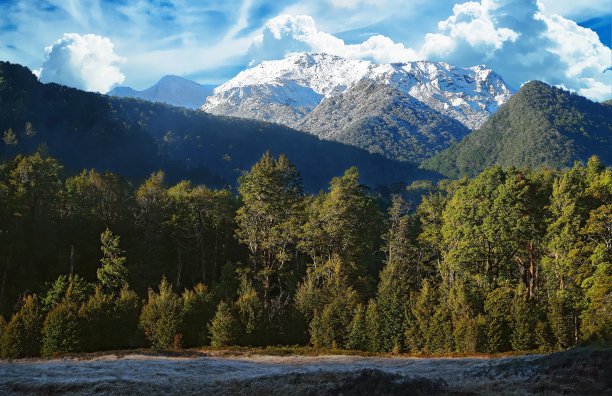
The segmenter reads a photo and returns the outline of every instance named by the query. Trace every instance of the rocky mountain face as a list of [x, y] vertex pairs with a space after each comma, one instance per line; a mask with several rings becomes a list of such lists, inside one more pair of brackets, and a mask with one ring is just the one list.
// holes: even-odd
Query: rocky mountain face
[[[242, 117], [279, 123], [314, 134], [325, 139], [341, 141], [396, 159], [416, 161], [426, 158], [465, 136], [467, 130], [478, 128], [512, 95], [512, 91], [497, 74], [482, 66], [459, 68], [445, 63], [424, 61], [390, 64], [376, 64], [369, 61], [352, 60], [326, 54], [300, 53], [281, 60], [264, 62], [239, 74], [233, 79], [215, 89], [212, 95], [208, 97], [201, 109], [212, 114]], [[385, 141], [376, 141], [380, 136]]]
[[341, 94], [324, 99], [316, 108], [305, 116], [299, 128], [325, 139], [337, 141], [355, 146], [392, 158], [404, 161], [420, 162], [462, 139], [470, 130], [460, 122], [435, 110], [408, 94], [391, 85], [382, 84], [369, 80], [363, 80]]
[[160, 79], [160, 81], [145, 90], [139, 91], [135, 90], [130, 87], [116, 87], [107, 93], [111, 96], [138, 98], [150, 101], [164, 103], [175, 106], [196, 109], [200, 107], [205, 100], [212, 92], [215, 86], [211, 85], [201, 85], [193, 81], [178, 76], [166, 75]]

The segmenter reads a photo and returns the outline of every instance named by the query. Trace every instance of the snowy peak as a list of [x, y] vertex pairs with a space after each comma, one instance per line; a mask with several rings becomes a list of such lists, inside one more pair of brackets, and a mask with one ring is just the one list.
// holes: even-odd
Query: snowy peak
[[347, 59], [327, 54], [298, 53], [281, 60], [263, 62], [238, 74], [235, 78], [216, 88], [201, 109], [211, 113], [274, 121], [298, 128], [302, 118], [316, 107], [323, 99], [337, 95], [350, 89], [361, 80], [372, 80], [378, 83], [391, 85], [425, 103], [440, 112], [456, 119], [471, 129], [479, 127], [499, 106], [507, 101], [512, 93], [501, 77], [483, 66], [460, 68], [441, 62], [418, 61], [406, 63], [378, 64], [368, 61]]

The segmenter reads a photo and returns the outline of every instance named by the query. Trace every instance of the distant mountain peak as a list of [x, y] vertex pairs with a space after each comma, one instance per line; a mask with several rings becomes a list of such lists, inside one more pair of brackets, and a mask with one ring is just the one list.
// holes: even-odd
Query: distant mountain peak
[[122, 97], [133, 97], [151, 101], [164, 103], [179, 107], [184, 107], [194, 109], [199, 108], [204, 102], [207, 96], [211, 95], [214, 86], [208, 85], [201, 85], [195, 82], [176, 75], [165, 75], [154, 85], [140, 92], [129, 87], [117, 87], [110, 91], [107, 95]]
[[217, 88], [202, 107], [204, 111], [217, 114], [272, 121], [298, 128], [304, 117], [326, 98], [340, 94], [351, 88], [364, 79], [394, 86], [440, 112], [457, 120], [469, 128], [474, 129], [482, 125], [491, 114], [512, 95], [512, 91], [497, 74], [481, 65], [468, 68], [456, 67], [443, 62], [418, 61], [405, 63], [377, 64], [370, 61], [349, 59], [323, 53], [298, 53], [281, 60], [265, 61], [254, 67], [243, 71], [234, 78]]

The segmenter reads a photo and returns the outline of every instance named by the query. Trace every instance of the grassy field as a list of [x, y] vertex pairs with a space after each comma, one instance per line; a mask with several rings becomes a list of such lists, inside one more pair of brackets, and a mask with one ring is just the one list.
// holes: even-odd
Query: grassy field
[[419, 357], [403, 355], [359, 354], [352, 351], [324, 350], [302, 347], [273, 347], [269, 348], [237, 348], [217, 349], [211, 348], [166, 352], [146, 349], [74, 355], [53, 359], [23, 359], [12, 361], [0, 361], [0, 394], [23, 395], [87, 395], [91, 394], [112, 395], [126, 394], [147, 395], [163, 394], [266, 395], [340, 395], [410, 394], [417, 395], [487, 395], [492, 394], [513, 395], [534, 394], [557, 395], [567, 394], [588, 395], [610, 394], [612, 379], [608, 372], [612, 364], [612, 349], [591, 347], [550, 354], [531, 354]]

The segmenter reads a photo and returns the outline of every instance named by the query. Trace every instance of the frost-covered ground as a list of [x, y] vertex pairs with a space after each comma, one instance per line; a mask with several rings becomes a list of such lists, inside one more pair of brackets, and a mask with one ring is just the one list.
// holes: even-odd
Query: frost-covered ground
[[241, 394], [245, 395], [360, 394], [517, 394], [535, 393], [546, 394], [604, 394], [612, 391], [612, 382], [608, 373], [612, 363], [612, 351], [579, 350], [560, 354], [494, 358], [406, 358], [339, 356], [260, 356], [226, 357], [198, 355], [188, 357], [156, 356], [137, 354], [119, 356], [112, 354], [85, 359], [0, 361], [0, 394], [138, 394], [143, 395], [166, 394]]

